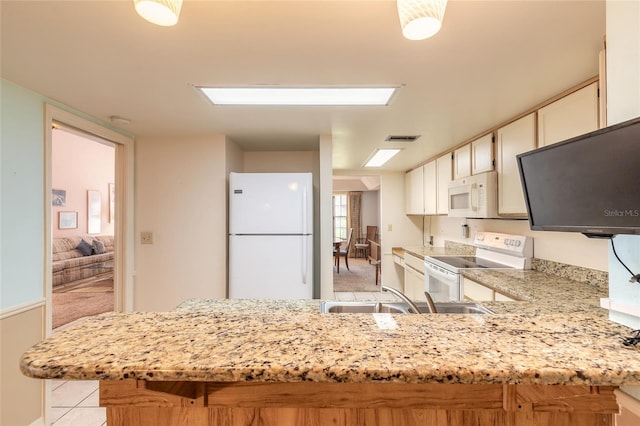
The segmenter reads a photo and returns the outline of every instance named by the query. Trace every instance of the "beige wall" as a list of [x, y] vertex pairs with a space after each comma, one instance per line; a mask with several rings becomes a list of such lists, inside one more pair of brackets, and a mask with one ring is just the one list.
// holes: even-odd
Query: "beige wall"
[[[249, 151], [244, 153], [244, 172], [254, 173], [271, 172], [313, 172], [317, 173], [318, 169], [318, 151]], [[315, 185], [315, 175], [314, 177], [314, 187]]]
[[[52, 206], [52, 237], [74, 236], [87, 234], [87, 190], [100, 190], [102, 200], [101, 227], [100, 234], [113, 235], [114, 231], [114, 223], [110, 222], [109, 209], [109, 183], [114, 183], [115, 167], [115, 147], [110, 144], [99, 142], [74, 132], [63, 129], [53, 129], [52, 134], [52, 188], [66, 190], [66, 206]], [[61, 212], [78, 212], [78, 229], [59, 229], [59, 213]]]
[[399, 289], [403, 288], [403, 282], [404, 271], [394, 264], [392, 256], [392, 247], [422, 246], [422, 217], [407, 216], [404, 212], [405, 176], [404, 172], [381, 174], [380, 185], [380, 218], [381, 226], [379, 231], [382, 251], [382, 283]]
[[[135, 205], [136, 211], [136, 265], [134, 299], [134, 309], [145, 311], [170, 310], [188, 298], [226, 298], [226, 191], [227, 183], [225, 162], [227, 141], [223, 135], [198, 138], [141, 138], [136, 141]], [[139, 236], [141, 231], [153, 232], [153, 245], [141, 245]]]
[[26, 350], [43, 339], [44, 308], [43, 304], [37, 303], [32, 306], [21, 309], [16, 309], [11, 312], [3, 312], [0, 318], [0, 334], [2, 341], [0, 348], [0, 425], [27, 425], [43, 415], [42, 380], [28, 378], [21, 373], [18, 367], [20, 358]]

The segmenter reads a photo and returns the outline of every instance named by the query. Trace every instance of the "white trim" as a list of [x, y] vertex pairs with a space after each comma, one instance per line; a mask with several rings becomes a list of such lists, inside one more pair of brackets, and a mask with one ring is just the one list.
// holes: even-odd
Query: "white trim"
[[624, 304], [617, 302], [615, 302], [608, 298], [600, 298], [600, 306], [605, 309], [626, 314], [638, 317], [640, 317], [640, 307], [631, 305]]
[[40, 308], [45, 306], [46, 299], [41, 299], [36, 301], [14, 306], [9, 308], [3, 309], [0, 312], [0, 320], [14, 316], [34, 309]]
[[32, 422], [29, 426], [45, 426], [45, 421], [43, 417], [39, 417], [39, 418]]

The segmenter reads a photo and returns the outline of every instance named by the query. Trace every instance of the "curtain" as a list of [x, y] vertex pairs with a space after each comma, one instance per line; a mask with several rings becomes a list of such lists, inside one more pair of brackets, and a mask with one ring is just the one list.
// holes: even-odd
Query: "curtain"
[[347, 219], [347, 233], [349, 228], [353, 228], [353, 233], [348, 255], [350, 257], [355, 257], [355, 244], [361, 236], [361, 198], [362, 192], [347, 192], [347, 204], [348, 208]]

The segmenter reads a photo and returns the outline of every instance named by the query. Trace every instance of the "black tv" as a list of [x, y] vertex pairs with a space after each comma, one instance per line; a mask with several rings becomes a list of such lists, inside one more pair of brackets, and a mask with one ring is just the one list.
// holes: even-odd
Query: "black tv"
[[525, 199], [531, 230], [574, 232], [579, 232], [593, 238], [609, 238], [618, 234], [640, 234], [640, 117], [531, 151], [516, 156]]

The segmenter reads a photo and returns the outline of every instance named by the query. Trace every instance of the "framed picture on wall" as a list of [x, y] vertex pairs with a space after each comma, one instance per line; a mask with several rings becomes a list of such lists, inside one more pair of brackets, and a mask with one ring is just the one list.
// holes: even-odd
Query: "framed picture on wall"
[[115, 184], [113, 183], [109, 183], [109, 223], [114, 223], [115, 217]]
[[54, 189], [52, 189], [52, 206], [60, 207], [64, 207], [66, 203], [66, 190]]
[[88, 190], [88, 207], [87, 211], [88, 211], [87, 234], [99, 234], [101, 231], [101, 195], [100, 191], [92, 190]]
[[75, 229], [79, 226], [77, 224], [78, 212], [59, 212], [59, 220], [58, 229]]

